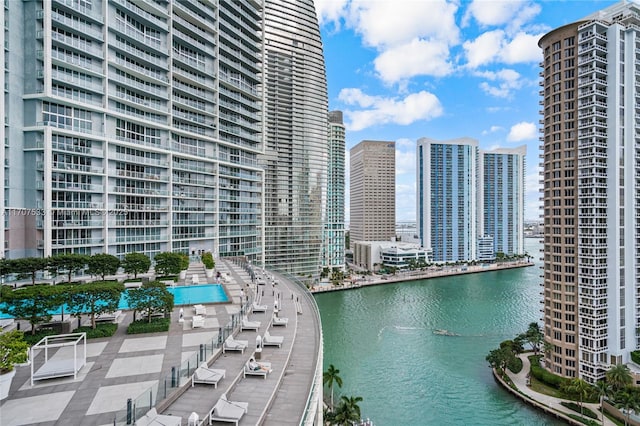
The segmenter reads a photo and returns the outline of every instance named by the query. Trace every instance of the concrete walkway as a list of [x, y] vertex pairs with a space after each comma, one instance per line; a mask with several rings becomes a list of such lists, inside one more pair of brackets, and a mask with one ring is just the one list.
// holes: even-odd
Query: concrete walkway
[[[183, 426], [194, 411], [202, 422], [223, 392], [232, 400], [249, 402], [249, 410], [239, 425], [270, 424], [276, 425], [298, 424], [304, 413], [320, 343], [320, 329], [303, 288], [278, 276], [278, 284], [254, 285], [246, 271], [229, 261], [219, 259], [217, 267], [228, 278], [225, 287], [232, 301], [228, 303], [206, 305], [206, 317], [202, 328], [192, 328], [193, 307], [184, 305], [184, 322], [178, 322], [180, 306], [174, 309], [169, 332], [127, 336], [126, 327], [132, 320], [132, 311], [125, 311], [118, 320], [118, 331], [110, 338], [90, 340], [87, 344], [87, 364], [79, 371], [76, 380], [72, 377], [42, 380], [30, 386], [30, 367], [18, 367], [8, 398], [0, 402], [0, 426], [39, 425], [127, 425], [126, 411], [127, 399], [131, 398], [137, 404], [137, 418], [153, 405], [164, 415], [181, 416]], [[223, 354], [220, 349], [209, 350], [205, 359], [212, 368], [224, 368], [227, 376], [219, 382], [216, 390], [210, 385], [192, 385], [184, 370], [177, 389], [170, 386], [172, 368], [179, 370], [189, 362], [189, 372], [195, 369], [202, 343], [218, 342], [218, 335], [230, 329], [233, 318], [237, 319], [241, 309], [240, 294], [258, 296], [268, 308], [266, 313], [249, 313], [250, 319], [261, 323], [259, 331], [240, 331], [235, 338], [249, 341], [249, 348], [242, 353], [230, 352]], [[261, 358], [272, 363], [273, 372], [265, 379], [242, 375], [244, 364], [255, 351], [256, 336], [268, 330], [271, 334], [285, 337], [282, 347], [264, 347]], [[288, 327], [270, 327], [276, 297], [279, 301], [280, 316], [289, 318]], [[299, 314], [295, 301], [301, 301], [303, 314]]]
[[[579, 415], [580, 414], [560, 404], [562, 401], [569, 402], [578, 402], [574, 401], [565, 400], [540, 393], [533, 390], [527, 385], [527, 376], [530, 370], [530, 363], [528, 358], [532, 353], [525, 353], [518, 356], [523, 361], [523, 367], [518, 374], [514, 374], [507, 369], [507, 374], [519, 391], [528, 396], [532, 399], [558, 412], [565, 414]], [[583, 406], [588, 408], [598, 415], [598, 421], [602, 423], [602, 420], [599, 403], [583, 403]], [[615, 426], [617, 425], [605, 416], [604, 426]]]

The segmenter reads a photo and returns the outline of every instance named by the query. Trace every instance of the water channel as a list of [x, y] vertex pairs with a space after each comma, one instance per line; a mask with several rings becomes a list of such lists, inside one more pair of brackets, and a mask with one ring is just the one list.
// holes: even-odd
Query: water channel
[[[323, 322], [325, 370], [330, 363], [339, 369], [344, 387], [335, 389], [336, 394], [364, 397], [360, 405], [363, 416], [371, 418], [376, 426], [417, 425], [554, 425], [563, 424], [519, 402], [495, 383], [485, 358], [488, 351], [525, 330], [528, 324], [540, 319], [541, 295], [539, 258], [541, 245], [537, 240], [525, 240], [525, 250], [535, 258], [536, 266], [523, 268], [368, 287], [355, 290], [318, 294], [316, 298]], [[447, 330], [451, 335], [434, 334], [435, 330]]]

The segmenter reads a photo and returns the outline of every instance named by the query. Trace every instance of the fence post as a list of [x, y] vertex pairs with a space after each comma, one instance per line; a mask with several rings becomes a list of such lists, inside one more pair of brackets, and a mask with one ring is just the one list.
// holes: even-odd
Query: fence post
[[133, 399], [129, 398], [127, 400], [127, 405], [126, 412], [127, 410], [126, 417], [126, 424], [129, 425], [133, 423], [132, 412], [132, 400]]
[[172, 388], [176, 387], [176, 370], [175, 366], [172, 366], [171, 369], [171, 386]]

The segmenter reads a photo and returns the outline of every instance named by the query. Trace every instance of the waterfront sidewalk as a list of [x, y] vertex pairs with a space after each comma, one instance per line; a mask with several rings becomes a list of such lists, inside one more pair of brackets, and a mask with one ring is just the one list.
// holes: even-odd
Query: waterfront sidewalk
[[[564, 414], [580, 415], [580, 414], [562, 405], [561, 401], [574, 402], [539, 393], [533, 390], [527, 385], [528, 381], [527, 375], [529, 374], [530, 366], [529, 357], [532, 353], [528, 352], [518, 355], [523, 363], [523, 367], [519, 373], [515, 374], [507, 370], [507, 374], [517, 388], [519, 392], [527, 396], [538, 403], [543, 405], [549, 409]], [[599, 403], [583, 403], [583, 406], [588, 408], [598, 414], [598, 421], [601, 425], [602, 420]], [[617, 425], [605, 416], [604, 425], [615, 426]]]

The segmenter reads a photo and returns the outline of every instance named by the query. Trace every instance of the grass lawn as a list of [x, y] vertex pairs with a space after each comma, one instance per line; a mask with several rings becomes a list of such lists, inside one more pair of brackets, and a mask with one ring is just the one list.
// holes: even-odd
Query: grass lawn
[[547, 385], [535, 378], [536, 377], [530, 376], [530, 388], [533, 390], [542, 394], [564, 399], [567, 399], [567, 396], [562, 392], [552, 387]]

